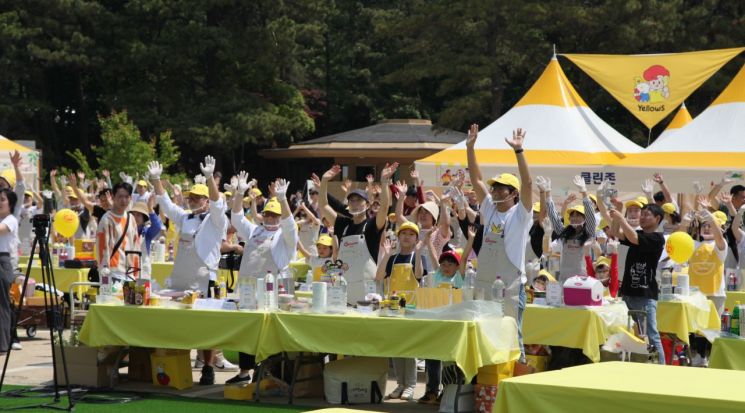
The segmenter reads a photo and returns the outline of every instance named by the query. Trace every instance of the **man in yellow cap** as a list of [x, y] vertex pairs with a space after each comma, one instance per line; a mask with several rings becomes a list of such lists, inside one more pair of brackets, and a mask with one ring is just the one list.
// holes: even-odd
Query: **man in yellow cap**
[[[199, 166], [206, 179], [206, 184], [197, 184], [192, 187], [187, 201], [192, 212], [188, 212], [172, 203], [160, 180], [163, 169], [159, 162], [154, 161], [149, 164], [150, 179], [154, 187], [160, 207], [165, 214], [179, 228], [178, 241], [178, 249], [170, 279], [171, 283], [170, 287], [176, 290], [199, 290], [206, 296], [209, 290], [210, 282], [215, 283], [220, 257], [220, 247], [227, 234], [228, 219], [224, 213], [225, 206], [214, 178], [215, 160], [212, 156], [205, 156], [205, 162]], [[214, 384], [213, 354], [211, 350], [204, 350], [204, 363], [200, 384], [209, 385]]]
[[526, 132], [521, 129], [515, 130], [511, 139], [505, 138], [506, 143], [514, 150], [521, 181], [512, 174], [503, 173], [483, 182], [480, 167], [477, 162], [475, 148], [478, 132], [478, 125], [474, 124], [470, 128], [466, 144], [469, 173], [474, 190], [480, 203], [480, 219], [484, 226], [482, 243], [478, 255], [479, 269], [477, 277], [477, 287], [489, 291], [497, 276], [501, 277], [507, 288], [505, 295], [508, 300], [505, 304], [505, 313], [517, 319], [521, 356], [520, 361], [525, 362], [525, 355], [522, 340], [522, 316], [527, 300], [524, 285], [527, 281], [525, 274], [525, 253], [530, 228], [532, 224], [532, 182], [523, 147]]
[[[235, 197], [232, 208], [231, 223], [236, 228], [238, 236], [245, 241], [244, 249], [239, 272], [239, 278], [264, 278], [267, 273], [271, 272], [278, 283], [280, 279], [280, 275], [288, 266], [295, 254], [298, 241], [298, 233], [287, 198], [287, 193], [290, 182], [283, 179], [279, 179], [271, 185], [276, 198], [269, 199], [265, 204], [262, 213], [263, 220], [261, 225], [254, 224], [245, 217], [242, 207], [242, 199]], [[236, 376], [225, 382], [229, 384], [237, 383], [250, 380], [250, 370], [256, 367], [255, 356], [239, 352], [239, 363], [240, 371]], [[245, 171], [241, 171], [238, 176], [237, 185], [237, 193], [243, 193], [251, 187], [248, 181], [248, 175]]]
[[148, 183], [142, 179], [137, 181], [134, 192], [132, 198], [133, 204], [139, 202], [147, 203], [148, 200], [151, 194], [148, 190]]

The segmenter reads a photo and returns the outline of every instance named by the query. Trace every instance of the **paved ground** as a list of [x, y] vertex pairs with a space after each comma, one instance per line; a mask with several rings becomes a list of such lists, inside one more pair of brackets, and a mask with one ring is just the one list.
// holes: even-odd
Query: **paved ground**
[[[23, 350], [11, 352], [5, 380], [5, 384], [24, 385], [39, 385], [52, 384], [52, 359], [49, 332], [40, 330], [34, 339], [26, 337], [25, 330], [19, 329]], [[220, 383], [213, 386], [201, 386], [195, 384], [192, 388], [180, 391], [174, 389], [154, 386], [150, 383], [126, 381], [127, 368], [121, 368], [122, 381], [115, 387], [120, 390], [164, 393], [175, 394], [186, 397], [213, 398], [222, 399], [224, 387], [222, 383], [236, 374], [235, 372], [216, 372], [216, 383]], [[437, 406], [429, 406], [416, 403], [398, 400], [387, 400], [383, 404], [364, 406], [354, 406], [356, 409], [382, 411], [386, 412], [437, 411]], [[315, 406], [328, 407], [329, 405], [321, 398], [311, 399], [296, 399], [295, 404], [305, 406]], [[415, 399], [424, 395], [426, 375], [420, 372], [418, 384], [415, 393]], [[287, 404], [286, 398], [262, 398], [262, 402]], [[389, 380], [386, 388], [389, 393], [396, 385], [395, 380]], [[196, 384], [200, 375], [199, 370], [193, 370], [193, 378]], [[6, 356], [0, 356], [0, 363], [5, 363]], [[192, 360], [197, 354], [192, 350]], [[391, 372], [388, 377], [394, 377]]]

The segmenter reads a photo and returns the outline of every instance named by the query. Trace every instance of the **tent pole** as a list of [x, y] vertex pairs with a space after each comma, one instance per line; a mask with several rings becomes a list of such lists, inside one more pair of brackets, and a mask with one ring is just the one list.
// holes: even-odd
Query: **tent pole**
[[648, 148], [651, 143], [651, 133], [652, 131], [650, 127], [648, 130], [648, 139], [647, 146]]

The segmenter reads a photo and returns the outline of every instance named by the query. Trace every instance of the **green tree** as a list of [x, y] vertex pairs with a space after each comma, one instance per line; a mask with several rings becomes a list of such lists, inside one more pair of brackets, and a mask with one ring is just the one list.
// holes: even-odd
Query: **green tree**
[[170, 131], [163, 132], [158, 136], [159, 146], [154, 138], [148, 141], [143, 139], [137, 126], [129, 119], [126, 111], [121, 112], [113, 112], [107, 117], [99, 117], [101, 128], [102, 145], [93, 147], [93, 151], [97, 158], [101, 169], [124, 172], [132, 176], [143, 176], [147, 171], [147, 164], [151, 161], [157, 159], [161, 162], [164, 168], [172, 166], [180, 154], [171, 137]]

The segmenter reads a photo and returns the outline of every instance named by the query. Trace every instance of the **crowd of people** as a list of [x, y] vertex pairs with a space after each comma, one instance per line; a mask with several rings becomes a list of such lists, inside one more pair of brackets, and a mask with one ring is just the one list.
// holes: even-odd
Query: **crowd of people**
[[[368, 175], [366, 187], [357, 188], [345, 181], [343, 200], [331, 195], [328, 184], [342, 172], [338, 165], [310, 178], [314, 184], [289, 194], [290, 182], [280, 178], [262, 187], [244, 171], [223, 182], [212, 157], [207, 156], [189, 188], [161, 179], [164, 170], [157, 161], [151, 162], [141, 180], [122, 173], [114, 185], [107, 170], [100, 179], [77, 174], [64, 177], [51, 170], [50, 191], [27, 192], [19, 170], [20, 156], [12, 155], [14, 169], [0, 173], [0, 325], [0, 351], [17, 345], [7, 298], [18, 256], [28, 254], [32, 236], [28, 219], [52, 199], [57, 209], [69, 208], [79, 214], [80, 227], [74, 237], [95, 239], [99, 271], [107, 271], [120, 280], [134, 267], [136, 277], [148, 277], [151, 245], [164, 238], [176, 250], [169, 289], [209, 291], [216, 281], [221, 256], [227, 253], [242, 256], [238, 277], [261, 277], [268, 272], [278, 274], [299, 258], [309, 263], [317, 281], [327, 260], [344, 262], [348, 301], [353, 304], [372, 292], [387, 294], [415, 289], [421, 283], [462, 288], [467, 268], [476, 268], [475, 288], [485, 291], [487, 296], [497, 275], [506, 283], [504, 313], [517, 319], [522, 363], [526, 360], [522, 340], [522, 318], [527, 299], [526, 286], [541, 292], [548, 280], [562, 282], [575, 275], [588, 275], [601, 281], [608, 297], [622, 297], [629, 309], [646, 311], [648, 335], [664, 364], [664, 351], [656, 325], [656, 305], [659, 295], [659, 270], [674, 265], [665, 252], [666, 237], [679, 230], [693, 235], [696, 251], [688, 264], [691, 283], [714, 302], [721, 313], [724, 307], [726, 270], [739, 268], [745, 251], [743, 216], [745, 209], [745, 187], [726, 179], [712, 185], [707, 194], [697, 182], [691, 194], [671, 194], [659, 173], [640, 184], [644, 195], [621, 203], [609, 190], [611, 184], [606, 180], [592, 192], [581, 175], [571, 182], [577, 190], [555, 205], [550, 177], [532, 176], [525, 155], [526, 130], [518, 129], [505, 141], [514, 151], [518, 175], [504, 173], [484, 179], [473, 149], [478, 138], [478, 125], [471, 125], [466, 143], [469, 169], [453, 176], [448, 186], [426, 191], [414, 169], [405, 177], [396, 162], [385, 165], [378, 178]], [[398, 385], [387, 397], [413, 399], [417, 362], [398, 358], [393, 362]], [[428, 384], [420, 402], [436, 403], [440, 394], [440, 361], [427, 360]], [[201, 351], [202, 384], [214, 384], [215, 351]], [[252, 355], [241, 354], [238, 374], [227, 382], [248, 381], [256, 362]]]

